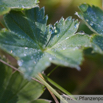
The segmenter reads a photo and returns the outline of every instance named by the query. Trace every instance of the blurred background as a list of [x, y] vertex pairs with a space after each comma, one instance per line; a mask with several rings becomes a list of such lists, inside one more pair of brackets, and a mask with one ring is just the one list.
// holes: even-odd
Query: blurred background
[[[49, 77], [57, 83], [68, 91], [73, 94], [88, 94], [92, 95], [93, 94], [103, 94], [103, 56], [95, 53], [92, 53], [92, 49], [90, 48], [88, 48], [84, 50], [84, 58], [85, 58], [83, 62], [80, 67], [81, 67], [81, 71], [77, 71], [75, 68], [73, 69], [66, 67], [58, 67]], [[48, 22], [48, 24], [53, 24], [57, 21], [62, 17], [67, 18], [65, 17], [71, 16], [75, 19], [78, 19], [80, 22], [80, 26], [78, 30], [80, 32], [84, 32], [90, 35], [93, 33], [88, 28], [75, 14], [75, 12], [78, 12], [79, 10], [78, 6], [83, 3], [88, 3], [88, 4], [97, 6], [102, 9], [102, 0], [40, 0], [40, 4], [39, 2], [40, 7], [45, 7], [45, 12], [48, 16], [49, 17]], [[11, 64], [15, 66], [17, 66], [16, 60], [12, 57], [4, 52], [5, 51], [0, 50], [0, 54], [6, 56]], [[46, 90], [42, 96], [40, 97], [45, 98], [46, 98], [51, 100], [52, 98], [48, 91]], [[52, 64], [51, 66], [44, 71], [46, 75], [47, 74], [53, 69], [57, 66]], [[3, 24], [3, 18], [4, 17], [0, 16], [0, 20]], [[0, 26], [0, 30], [2, 27], [3, 26]], [[56, 90], [61, 93], [58, 89]]]

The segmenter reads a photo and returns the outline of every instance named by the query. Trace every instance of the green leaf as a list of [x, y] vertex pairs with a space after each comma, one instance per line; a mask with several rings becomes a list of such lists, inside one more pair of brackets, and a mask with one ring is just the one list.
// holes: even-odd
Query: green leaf
[[79, 6], [79, 7], [81, 11], [81, 12], [75, 14], [79, 15], [77, 16], [82, 19], [92, 31], [100, 35], [103, 35], [103, 27], [102, 29], [103, 25], [103, 20], [102, 15], [103, 17], [103, 11], [99, 8], [95, 6], [91, 6], [87, 4], [83, 4]]
[[64, 18], [61, 18], [59, 22], [56, 22], [54, 26], [50, 25], [46, 26], [48, 17], [46, 16], [44, 16], [44, 8], [40, 9], [37, 7], [30, 10], [27, 10], [23, 13], [19, 11], [16, 12], [12, 11], [3, 18], [5, 18], [5, 22], [9, 30], [2, 30], [0, 33], [0, 47], [4, 50], [8, 52], [12, 55], [18, 58], [18, 65], [20, 66], [20, 70], [24, 73], [25, 77], [32, 76], [36, 76], [38, 72], [40, 72], [42, 71], [49, 66], [50, 66], [50, 63], [54, 63], [58, 65], [67, 66], [74, 68], [80, 69], [79, 66], [83, 60], [82, 51], [84, 47], [87, 47], [91, 45], [89, 40], [89, 36], [85, 34], [76, 33], [77, 30], [79, 25], [78, 21], [73, 19], [70, 17], [69, 17], [64, 20]]
[[77, 13], [80, 15], [78, 15], [87, 25], [94, 33], [97, 33], [91, 37], [92, 47], [94, 48], [94, 52], [100, 53], [103, 54], [103, 17], [102, 19], [103, 15], [103, 11], [99, 8], [94, 6], [91, 6], [87, 4], [81, 4], [83, 5], [79, 5], [81, 6], [79, 7], [81, 11], [81, 13]]
[[103, 54], [103, 36], [97, 35], [93, 35], [91, 39], [92, 45], [93, 49], [94, 47], [94, 52], [96, 52], [102, 54]]
[[39, 3], [39, 0], [0, 0], [0, 15], [2, 15], [9, 12], [11, 9], [29, 9], [34, 7], [38, 5], [36, 4]]
[[[44, 90], [44, 86], [37, 82], [33, 80], [29, 81], [23, 78], [23, 76], [18, 72], [12, 73], [12, 69], [10, 67], [3, 65], [5, 64], [0, 63], [0, 103], [29, 103], [27, 102], [32, 103], [32, 101], [35, 101], [35, 103], [38, 101], [39, 101], [41, 100], [37, 100], [43, 92]], [[42, 102], [43, 103], [50, 103], [48, 102], [44, 102], [46, 101]]]
[[10, 10], [11, 9], [5, 6], [1, 5], [0, 6], [0, 15], [2, 15], [8, 13]]

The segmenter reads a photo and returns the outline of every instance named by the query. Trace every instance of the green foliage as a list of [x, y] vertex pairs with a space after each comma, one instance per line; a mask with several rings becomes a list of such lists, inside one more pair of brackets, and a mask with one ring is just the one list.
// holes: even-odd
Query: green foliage
[[94, 48], [94, 52], [95, 52], [103, 54], [103, 27], [102, 29], [103, 25], [103, 20], [102, 15], [103, 17], [103, 12], [100, 8], [93, 6], [91, 6], [87, 4], [83, 4], [79, 6], [79, 7], [81, 11], [81, 13], [77, 13], [80, 15], [78, 15], [87, 25], [94, 33], [97, 33], [91, 37], [92, 47]]
[[[53, 25], [47, 25], [48, 16], [45, 16], [45, 12], [44, 8], [39, 9], [39, 6], [37, 6], [38, 0], [30, 0], [32, 1], [24, 0], [19, 0], [21, 1], [15, 0], [1, 0], [0, 3], [0, 15], [6, 14], [4, 16], [5, 26], [6, 24], [7, 29], [0, 30], [0, 48], [3, 50], [16, 58], [19, 68], [18, 68], [21, 72], [22, 73], [17, 72], [13, 72], [11, 68], [0, 63], [0, 102], [5, 103], [7, 102], [12, 103], [49, 103], [49, 101], [41, 99], [38, 99], [43, 92], [44, 90], [44, 86], [37, 82], [33, 80], [27, 81], [33, 77], [37, 77], [48, 89], [58, 97], [60, 97], [58, 93], [50, 86], [46, 82], [41, 76], [37, 76], [39, 72], [40, 73], [53, 63], [57, 65], [75, 68], [78, 70], [80, 70], [79, 64], [80, 66], [83, 60], [83, 55], [84, 55], [95, 61], [97, 64], [102, 65], [103, 49], [103, 28], [102, 30], [103, 22], [103, 11], [97, 7], [88, 5], [89, 4], [83, 4], [79, 6], [79, 7], [81, 11], [75, 14], [84, 21], [87, 26], [91, 29], [90, 33], [94, 32], [96, 34], [90, 35], [83, 33], [77, 32], [79, 25], [79, 24], [78, 20], [71, 19], [73, 18], [68, 16], [65, 20], [63, 17]], [[2, 25], [1, 23], [1, 27], [3, 27]]]
[[31, 103], [38, 102], [36, 103], [41, 103], [41, 102], [42, 101], [42, 103], [48, 103], [50, 102], [43, 101], [45, 100], [37, 100], [38, 96], [39, 98], [40, 96], [43, 92], [44, 90], [44, 86], [37, 82], [33, 80], [29, 81], [25, 79], [24, 78], [19, 72], [17, 72], [11, 73], [13, 72], [11, 68], [7, 66], [3, 65], [5, 64], [0, 63], [0, 68], [1, 66], [0, 71], [0, 102], [3, 103], [29, 103], [27, 102]]
[[11, 9], [29, 9], [34, 7], [38, 5], [36, 4], [39, 3], [39, 0], [29, 0], [31, 1], [25, 0], [0, 0], [0, 15], [2, 15], [9, 12]]
[[54, 26], [50, 25], [46, 26], [47, 22], [47, 16], [44, 16], [44, 8], [40, 9], [37, 7], [32, 9], [23, 11], [24, 12], [16, 11], [12, 11], [8, 14], [4, 16], [5, 22], [9, 30], [2, 30], [0, 33], [0, 47], [4, 50], [10, 53], [16, 57], [17, 57], [18, 61], [18, 65], [19, 65], [22, 72], [24, 73], [25, 77], [38, 75], [36, 74], [39, 72], [40, 72], [50, 65], [50, 62], [60, 65], [72, 67], [79, 69], [79, 65], [81, 64], [83, 58], [82, 55], [82, 51], [84, 47], [90, 46], [89, 37], [88, 35], [84, 35], [79, 33], [75, 34], [76, 30], [77, 31], [79, 24], [77, 20], [75, 21], [70, 17], [68, 17], [65, 21], [62, 17], [59, 22], [56, 22]]

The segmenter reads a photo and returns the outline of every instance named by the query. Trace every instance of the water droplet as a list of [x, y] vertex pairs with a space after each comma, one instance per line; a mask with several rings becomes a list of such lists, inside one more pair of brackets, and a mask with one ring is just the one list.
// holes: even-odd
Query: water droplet
[[52, 60], [51, 56], [49, 59], [50, 60]]
[[17, 62], [19, 66], [22, 66], [22, 62], [24, 62], [19, 60]]
[[23, 4], [22, 7], [23, 8], [24, 8]]
[[80, 49], [78, 47], [74, 47], [73, 50]]
[[12, 49], [10, 52], [12, 53]]
[[86, 33], [83, 31], [79, 31], [80, 34], [83, 35]]
[[69, 37], [68, 37], [65, 39], [69, 39]]
[[75, 15], [78, 15], [78, 12], [75, 12]]
[[90, 20], [86, 19], [86, 23], [87, 22]]
[[28, 47], [25, 47], [25, 49], [28, 49]]
[[23, 55], [26, 56], [26, 54]]
[[62, 49], [65, 50], [67, 48], [65, 47]]
[[56, 33], [59, 31], [55, 30], [55, 34]]
[[56, 29], [56, 27], [53, 28]]
[[77, 23], [73, 26], [76, 28], [78, 28], [79, 24], [80, 23]]
[[93, 26], [93, 23], [91, 21], [90, 25]]

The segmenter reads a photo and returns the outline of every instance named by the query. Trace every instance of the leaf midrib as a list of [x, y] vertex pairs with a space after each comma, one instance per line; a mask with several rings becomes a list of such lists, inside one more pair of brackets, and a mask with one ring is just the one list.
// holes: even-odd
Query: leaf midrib
[[[70, 29], [72, 24], [74, 23], [74, 20], [71, 24], [71, 25], [69, 25], [68, 29], [66, 29], [62, 35], [50, 49], [49, 47], [49, 50], [53, 48], [57, 45], [59, 40], [63, 37], [68, 30], [69, 29]], [[58, 44], [61, 44], [65, 39], [63, 40]], [[73, 35], [71, 35], [68, 39], [71, 37], [71, 36], [75, 36]], [[75, 34], [76, 30], [74, 33]], [[64, 34], [64, 35], [63, 36], [63, 34]], [[66, 40], [67, 40], [67, 39], [66, 39]]]
[[[13, 21], [24, 33], [32, 40], [37, 44], [38, 48], [40, 48], [42, 52], [42, 50], [40, 46], [37, 42], [37, 41], [33, 39], [29, 36], [30, 35], [26, 33], [25, 30], [24, 31], [20, 25], [19, 27], [19, 24], [14, 20], [12, 16], [10, 16], [13, 20]], [[33, 30], [31, 29], [30, 27], [31, 31]], [[28, 24], [29, 24], [29, 23], [28, 22]], [[8, 26], [8, 28], [9, 28], [9, 27]], [[10, 31], [11, 31], [11, 30], [10, 29]], [[32, 31], [32, 33], [33, 33], [33, 32]], [[18, 34], [18, 33], [17, 32], [17, 34]]]

